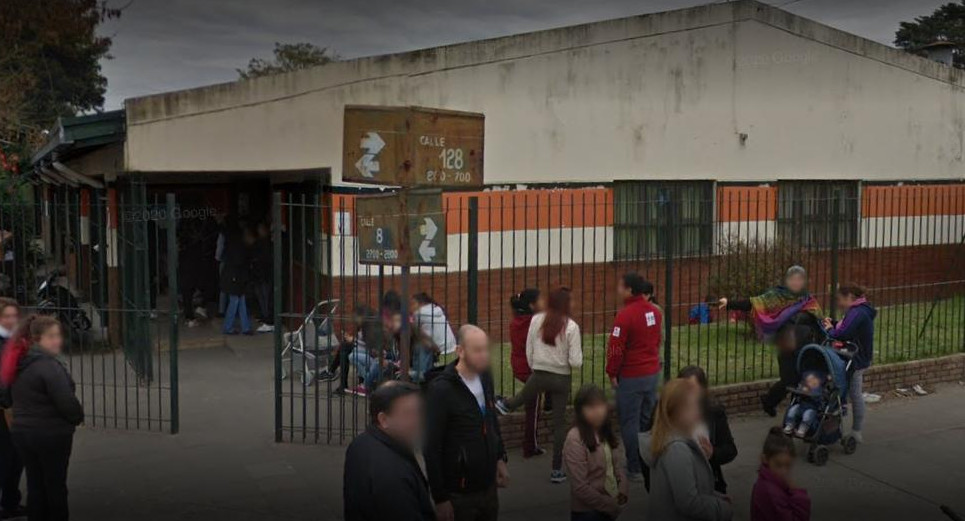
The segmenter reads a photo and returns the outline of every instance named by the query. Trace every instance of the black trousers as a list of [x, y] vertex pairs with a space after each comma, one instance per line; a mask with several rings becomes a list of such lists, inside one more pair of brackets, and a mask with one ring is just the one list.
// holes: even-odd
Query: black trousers
[[454, 510], [454, 517], [455, 521], [495, 521], [498, 519], [499, 505], [497, 488], [494, 484], [492, 487], [484, 491], [464, 493], [454, 493], [449, 496]]
[[20, 483], [23, 472], [23, 464], [14, 444], [4, 415], [0, 411], [0, 508], [4, 511], [10, 511], [18, 509], [21, 503], [22, 497], [20, 489]]
[[12, 437], [23, 461], [27, 473], [28, 521], [69, 521], [67, 480], [68, 466], [72, 448], [73, 433], [33, 431], [25, 432], [13, 431]]
[[763, 402], [767, 407], [776, 408], [784, 399], [788, 393], [787, 388], [796, 386], [799, 382], [800, 378], [796, 368], [797, 350], [794, 353], [778, 355], [779, 374], [780, 379], [772, 385], [763, 398]]
[[257, 281], [254, 285], [261, 321], [266, 324], [273, 325], [273, 285], [271, 281]]

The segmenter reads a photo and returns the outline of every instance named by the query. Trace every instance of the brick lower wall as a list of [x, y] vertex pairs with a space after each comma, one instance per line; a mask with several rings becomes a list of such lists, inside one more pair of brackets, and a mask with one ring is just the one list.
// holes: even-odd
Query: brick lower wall
[[[930, 386], [941, 383], [961, 381], [965, 380], [965, 353], [945, 357], [877, 366], [867, 369], [864, 380], [865, 392], [884, 394], [899, 387], [909, 387], [916, 384]], [[726, 407], [729, 415], [758, 411], [760, 407], [759, 397], [774, 381], [768, 380], [714, 387], [712, 392], [716, 400]], [[522, 413], [515, 413], [501, 418], [501, 427], [504, 441], [509, 448], [517, 448], [521, 446], [524, 429]], [[540, 443], [549, 444], [551, 440], [550, 419], [548, 413], [541, 418], [539, 429]]]

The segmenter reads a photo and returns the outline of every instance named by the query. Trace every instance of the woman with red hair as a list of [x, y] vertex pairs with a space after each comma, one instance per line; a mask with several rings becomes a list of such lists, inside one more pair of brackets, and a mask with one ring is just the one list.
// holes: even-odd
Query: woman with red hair
[[567, 475], [562, 471], [562, 451], [567, 432], [566, 417], [566, 407], [569, 402], [573, 369], [583, 365], [582, 340], [579, 326], [571, 317], [571, 291], [567, 288], [559, 288], [549, 293], [545, 312], [534, 315], [531, 321], [526, 343], [526, 358], [533, 372], [520, 393], [511, 398], [497, 400], [496, 406], [501, 414], [505, 414], [545, 393], [550, 397], [553, 419], [553, 454], [551, 483], [564, 483]]

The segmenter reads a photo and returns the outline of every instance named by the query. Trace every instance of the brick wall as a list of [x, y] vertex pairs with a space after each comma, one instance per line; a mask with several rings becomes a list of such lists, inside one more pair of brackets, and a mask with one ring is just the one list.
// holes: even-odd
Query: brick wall
[[[915, 384], [922, 384], [926, 387], [945, 382], [965, 381], [965, 353], [945, 357], [878, 366], [874, 366], [866, 372], [864, 382], [866, 392], [883, 394], [899, 387], [909, 387]], [[759, 411], [760, 407], [759, 397], [774, 381], [758, 381], [741, 384], [736, 384], [717, 387], [712, 391], [717, 401], [726, 407], [729, 415]], [[523, 414], [515, 413], [501, 418], [501, 424], [504, 441], [508, 447], [516, 448], [521, 446], [523, 433]], [[551, 436], [549, 414], [542, 416], [539, 428], [541, 443], [550, 444]]]

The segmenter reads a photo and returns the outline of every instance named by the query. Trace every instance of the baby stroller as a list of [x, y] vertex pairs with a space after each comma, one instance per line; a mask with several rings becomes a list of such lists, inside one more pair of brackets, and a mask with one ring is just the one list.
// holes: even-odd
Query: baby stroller
[[333, 329], [334, 316], [339, 306], [340, 301], [336, 299], [319, 301], [306, 316], [297, 330], [285, 333], [283, 339], [284, 348], [281, 355], [282, 359], [282, 378], [287, 379], [292, 372], [300, 374], [302, 384], [306, 387], [311, 386], [315, 380], [320, 368], [327, 366], [329, 357], [334, 350], [340, 345], [340, 341]]
[[[809, 344], [801, 348], [797, 356], [797, 370], [800, 375], [808, 371], [819, 371], [828, 374], [828, 379], [822, 392], [824, 407], [819, 412], [817, 426], [802, 439], [810, 445], [807, 454], [807, 461], [821, 467], [827, 463], [829, 455], [829, 446], [840, 441], [845, 454], [853, 454], [857, 448], [857, 440], [851, 436], [842, 436], [842, 419], [847, 413], [847, 402], [851, 375], [852, 359], [857, 347], [849, 342], [838, 349], [829, 343], [821, 345]], [[796, 388], [791, 388], [791, 406], [806, 398], [807, 394]]]

